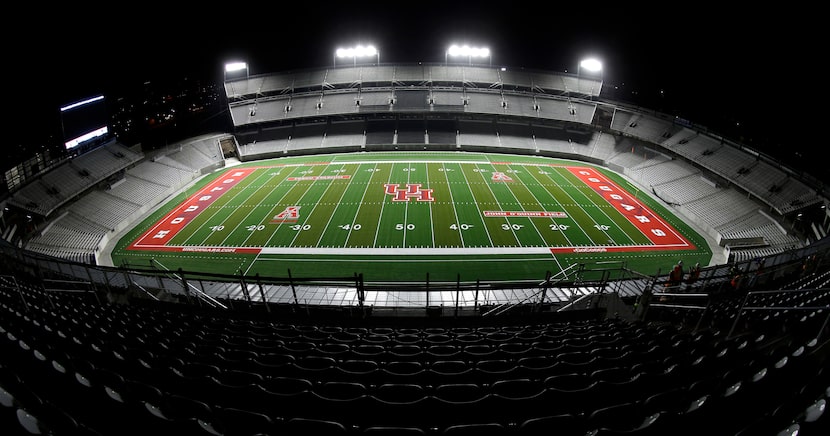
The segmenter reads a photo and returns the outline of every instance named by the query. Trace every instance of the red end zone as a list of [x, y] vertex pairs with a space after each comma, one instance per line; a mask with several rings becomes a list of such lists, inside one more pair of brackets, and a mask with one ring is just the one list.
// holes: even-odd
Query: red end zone
[[646, 235], [653, 245], [631, 246], [597, 246], [575, 247], [561, 247], [551, 248], [552, 253], [622, 252], [639, 251], [666, 250], [695, 249], [694, 245], [681, 235], [677, 230], [623, 189], [592, 168], [584, 167], [567, 167], [567, 169], [582, 180], [585, 184], [593, 189], [598, 193], [644, 234]]
[[190, 252], [233, 253], [244, 253], [257, 254], [262, 250], [258, 248], [219, 247], [190, 247], [166, 246], [172, 237], [204, 209], [213, 203], [223, 194], [253, 172], [257, 168], [241, 168], [236, 170], [231, 170], [199, 191], [194, 195], [188, 198], [181, 204], [133, 242], [128, 248], [132, 250], [144, 250]]

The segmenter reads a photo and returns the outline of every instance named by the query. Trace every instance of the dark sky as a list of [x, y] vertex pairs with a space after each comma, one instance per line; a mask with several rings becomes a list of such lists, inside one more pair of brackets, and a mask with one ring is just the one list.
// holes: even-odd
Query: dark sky
[[65, 9], [52, 11], [48, 24], [41, 10], [20, 13], [14, 21], [29, 25], [33, 32], [16, 32], [17, 26], [5, 26], [6, 56], [20, 65], [6, 86], [16, 109], [6, 116], [7, 131], [33, 125], [31, 120], [51, 116], [60, 105], [88, 96], [167, 77], [199, 77], [221, 80], [224, 61], [235, 58], [247, 60], [252, 74], [332, 65], [336, 47], [371, 42], [379, 49], [381, 63], [443, 62], [446, 48], [455, 41], [489, 46], [494, 66], [575, 72], [580, 58], [593, 54], [604, 61], [603, 81], [621, 99], [635, 99], [655, 109], [682, 116], [705, 125], [726, 125], [746, 143], [813, 163], [822, 154], [806, 132], [819, 115], [807, 109], [825, 80], [803, 67], [805, 59], [820, 55], [818, 12], [755, 8], [738, 11], [687, 4], [690, 8], [638, 7], [515, 1], [499, 2], [443, 2], [427, 1], [348, 2], [239, 2], [174, 11], [165, 3], [120, 3], [117, 11]]

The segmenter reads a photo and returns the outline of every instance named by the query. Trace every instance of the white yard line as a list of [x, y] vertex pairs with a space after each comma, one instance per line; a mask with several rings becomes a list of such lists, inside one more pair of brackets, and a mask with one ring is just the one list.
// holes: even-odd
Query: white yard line
[[[309, 218], [313, 213], [316, 208], [319, 204], [319, 201], [315, 202], [310, 212], [306, 213], [303, 213], [304, 219], [302, 220], [302, 224], [298, 221], [295, 225], [302, 226]], [[304, 193], [298, 198], [301, 203], [303, 199], [317, 182], [320, 179], [316, 179], [311, 182], [308, 186]], [[292, 246], [303, 230], [299, 229], [300, 230], [295, 230], [295, 234], [289, 246]], [[332, 185], [332, 183], [328, 183], [321, 197], [322, 199], [325, 195], [325, 194]], [[321, 174], [325, 173], [326, 171], [332, 165], [327, 165], [321, 172]]]
[[[549, 182], [553, 183], [565, 193], [567, 194], [563, 186], [559, 181], [554, 179], [553, 175], [558, 175], [559, 177], [563, 177], [557, 173], [559, 171], [555, 171], [552, 173], [545, 174], [545, 175]], [[573, 227], [577, 228], [586, 237], [590, 240], [593, 240], [587, 232], [577, 223], [576, 219], [573, 218], [572, 214], [568, 214], [568, 219], [573, 222]], [[560, 202], [556, 195], [551, 194], [553, 198], [563, 211], [567, 211], [568, 208]], [[565, 235], [567, 240], [573, 246], [570, 239]]]
[[[501, 209], [501, 204], [499, 203], [497, 197], [490, 186], [487, 179], [480, 170], [482, 170], [477, 163], [475, 167], [479, 169], [478, 173], [482, 176], [483, 182], [490, 192], [494, 200], [498, 203]], [[524, 246], [521, 240], [516, 234], [515, 230], [512, 225], [510, 225], [509, 221], [505, 216], [504, 220], [515, 239], [517, 244]], [[490, 168], [489, 172], [492, 173], [494, 168], [492, 163], [487, 163], [484, 165], [490, 165], [491, 170]]]
[[[434, 203], [434, 201], [428, 205], [429, 209], [431, 236], [432, 247], [435, 247], [435, 230], [434, 232], [435, 224], [433, 221], [433, 215], [432, 210]], [[429, 166], [425, 164], [426, 181], [426, 185], [429, 186]]]
[[470, 182], [462, 168], [460, 168], [462, 176], [463, 176], [467, 187], [470, 192], [470, 194], [474, 201], [478, 213], [482, 220], [482, 225], [484, 226], [484, 230], [488, 237], [489, 242], [491, 247], [495, 246], [494, 245], [492, 238], [484, 220], [483, 214], [477, 201], [470, 185]]
[[[371, 185], [371, 181], [377, 171], [377, 164], [372, 164], [372, 174], [369, 178], [367, 185], [363, 192], [360, 202], [358, 203], [358, 207], [353, 216], [352, 221], [349, 226], [349, 229], [345, 240], [345, 244], [348, 244], [351, 237], [352, 232], [356, 223], [354, 221], [359, 215], [364, 203], [365, 196], [368, 191], [368, 187]], [[361, 169], [363, 164], [357, 164], [359, 165], [355, 172], [356, 173]]]
[[[378, 221], [376, 225], [375, 235], [373, 240], [372, 247], [375, 247], [377, 244], [377, 240], [378, 234], [380, 230], [380, 225], [383, 214], [384, 207], [387, 201], [382, 201], [381, 205], [381, 209], [378, 217]], [[389, 172], [386, 184], [391, 183], [392, 174], [395, 162], [391, 162], [391, 166]], [[379, 163], [377, 162], [374, 164], [376, 165]], [[379, 162], [382, 163], [384, 162]], [[390, 162], [385, 162], [388, 163]]]
[[[409, 201], [405, 201], [404, 209], [403, 230], [402, 228], [403, 234], [402, 247], [406, 247], [406, 242], [408, 223], [408, 207], [410, 203]], [[412, 170], [411, 163], [407, 163], [407, 188], [410, 183]]]
[[[441, 167], [445, 176], [450, 197], [450, 202], [452, 206], [455, 218], [456, 218], [457, 232], [458, 232], [462, 247], [466, 247], [461, 226], [462, 224], [458, 216], [457, 211], [452, 193], [452, 186], [449, 180], [447, 173], [448, 171], [445, 164], [442, 161]], [[433, 234], [433, 246], [435, 245], [434, 240], [434, 231]], [[489, 232], [488, 237], [489, 239]]]
[[[254, 258], [248, 266], [244, 274], [247, 276], [250, 270], [259, 259], [259, 258], [263, 251], [258, 252]], [[271, 239], [273, 238], [284, 223], [280, 222], [271, 234], [263, 245], [263, 247], [267, 246]], [[292, 191], [293, 187], [287, 190], [280, 200], [284, 199], [286, 195]], [[308, 191], [313, 184], [312, 182], [306, 190], [307, 193]], [[245, 242], [250, 238], [252, 234], [245, 238]], [[274, 211], [273, 211], [266, 215], [266, 219]], [[280, 183], [287, 181], [287, 176]], [[279, 200], [278, 202], [274, 204], [279, 204]], [[276, 187], [271, 190], [273, 191]], [[299, 197], [302, 198], [302, 195]], [[302, 194], [305, 195], [305, 193]]]
[[[527, 210], [524, 206], [521, 201], [519, 201], [508, 181], [507, 186], [508, 190], [524, 212]], [[546, 242], [544, 235], [542, 235], [538, 227], [528, 218], [528, 222], [532, 224], [532, 226], [536, 232], [539, 237], [541, 241]], [[545, 210], [541, 206], [541, 204], [535, 196], [533, 196], [539, 206], [540, 209]], [[511, 174], [519, 174], [508, 164], [508, 168], [515, 172]], [[533, 195], [531, 191], [523, 183], [524, 188]], [[518, 179], [518, 176], [515, 177]]]
[[[219, 245], [224, 245], [226, 241], [236, 229], [232, 229], [234, 230], [229, 231], [227, 235]], [[242, 242], [241, 246], [245, 246], [247, 241], [253, 233], [252, 231]], [[248, 214], [246, 215], [246, 219], [255, 211], [259, 205], [256, 207], [252, 207]], [[256, 190], [250, 195], [247, 197], [249, 198], [257, 193], [263, 187], [267, 185], [267, 181], [262, 187]], [[266, 198], [279, 186], [278, 182], [277, 185], [271, 188], [270, 192], [266, 196]], [[241, 226], [245, 226], [243, 219], [240, 223]], [[244, 203], [248, 205], [248, 200]], [[270, 176], [270, 173], [265, 174]], [[227, 217], [230, 218], [230, 215]]]
[[[548, 193], [562, 211], [566, 209], [556, 200], [556, 196], [551, 193], [547, 189], [539, 178], [534, 174], [529, 171], [527, 173], [532, 176], [535, 181], [538, 182], [543, 189], [548, 192]], [[562, 230], [558, 230], [566, 240], [570, 246], [572, 244], [570, 239], [566, 233]], [[541, 203], [532, 190], [529, 190], [532, 196], [533, 195], [537, 202]], [[556, 219], [551, 216], [551, 220], [556, 226]], [[543, 175], [549, 176], [550, 174], [545, 171]], [[568, 217], [569, 220], [575, 222], [572, 217]], [[584, 235], [584, 230], [580, 229], [583, 233]], [[550, 177], [547, 178], [550, 180]], [[527, 168], [523, 166], [525, 169]], [[541, 209], [544, 210], [544, 208]]]
[[[330, 215], [325, 227], [321, 232], [316, 245], [318, 248], [326, 232], [331, 224], [331, 222], [336, 213], [339, 206], [335, 206], [335, 208]], [[341, 204], [343, 199], [351, 184], [355, 177], [351, 176], [348, 182], [346, 187], [341, 194], [340, 198], [338, 201], [338, 205]], [[354, 172], [356, 173], [359, 168], [359, 164]], [[344, 167], [347, 164], [343, 164]], [[340, 168], [343, 169], [343, 167]], [[365, 195], [365, 189], [364, 192]]]
[[[576, 201], [570, 194], [570, 193], [563, 189], [563, 193], [569, 197], [572, 201], [574, 205], [581, 209], [591, 220], [593, 220], [595, 225], [599, 226], [599, 223], [597, 223], [593, 216], [584, 209], [581, 204]], [[596, 228], [605, 234], [606, 240], [607, 241], [603, 241], [603, 244], [597, 244], [597, 241], [594, 241], [586, 231], [585, 233], [587, 237], [596, 245], [602, 245], [610, 240], [608, 233], [599, 227]], [[566, 168], [562, 171], [568, 171]], [[564, 176], [561, 177], [565, 178]]]

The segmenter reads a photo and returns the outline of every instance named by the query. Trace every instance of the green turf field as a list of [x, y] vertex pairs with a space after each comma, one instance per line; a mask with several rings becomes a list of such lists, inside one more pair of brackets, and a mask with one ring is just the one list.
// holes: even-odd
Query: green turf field
[[115, 264], [147, 265], [149, 259], [169, 269], [267, 277], [284, 277], [290, 272], [295, 277], [341, 277], [362, 273], [366, 281], [505, 281], [543, 278], [578, 263], [597, 265], [620, 263], [649, 275], [668, 268], [679, 259], [707, 264], [712, 254], [704, 239], [650, 196], [645, 195], [615, 173], [586, 163], [527, 156], [476, 153], [376, 152], [271, 159], [225, 168], [207, 176], [141, 222], [119, 242], [111, 254]]

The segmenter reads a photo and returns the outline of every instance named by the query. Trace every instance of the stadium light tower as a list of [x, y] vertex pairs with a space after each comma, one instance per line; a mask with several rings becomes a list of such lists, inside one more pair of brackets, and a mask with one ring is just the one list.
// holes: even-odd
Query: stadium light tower
[[247, 78], [249, 74], [248, 64], [246, 62], [238, 61], [230, 62], [225, 64], [224, 75], [225, 80], [227, 80], [228, 76], [237, 77], [241, 77], [241, 71], [245, 71], [245, 77]]
[[336, 68], [337, 58], [353, 58], [353, 65], [356, 66], [357, 58], [376, 57], [377, 64], [379, 65], [379, 58], [380, 54], [376, 47], [372, 45], [362, 46], [361, 44], [354, 47], [344, 48], [338, 48], [335, 52], [334, 61], [334, 65]]
[[448, 62], [448, 57], [466, 57], [470, 65], [472, 65], [472, 58], [488, 58], [490, 66], [492, 64], [492, 60], [489, 48], [483, 47], [471, 47], [467, 45], [460, 45], [453, 44], [445, 51], [445, 66]]

